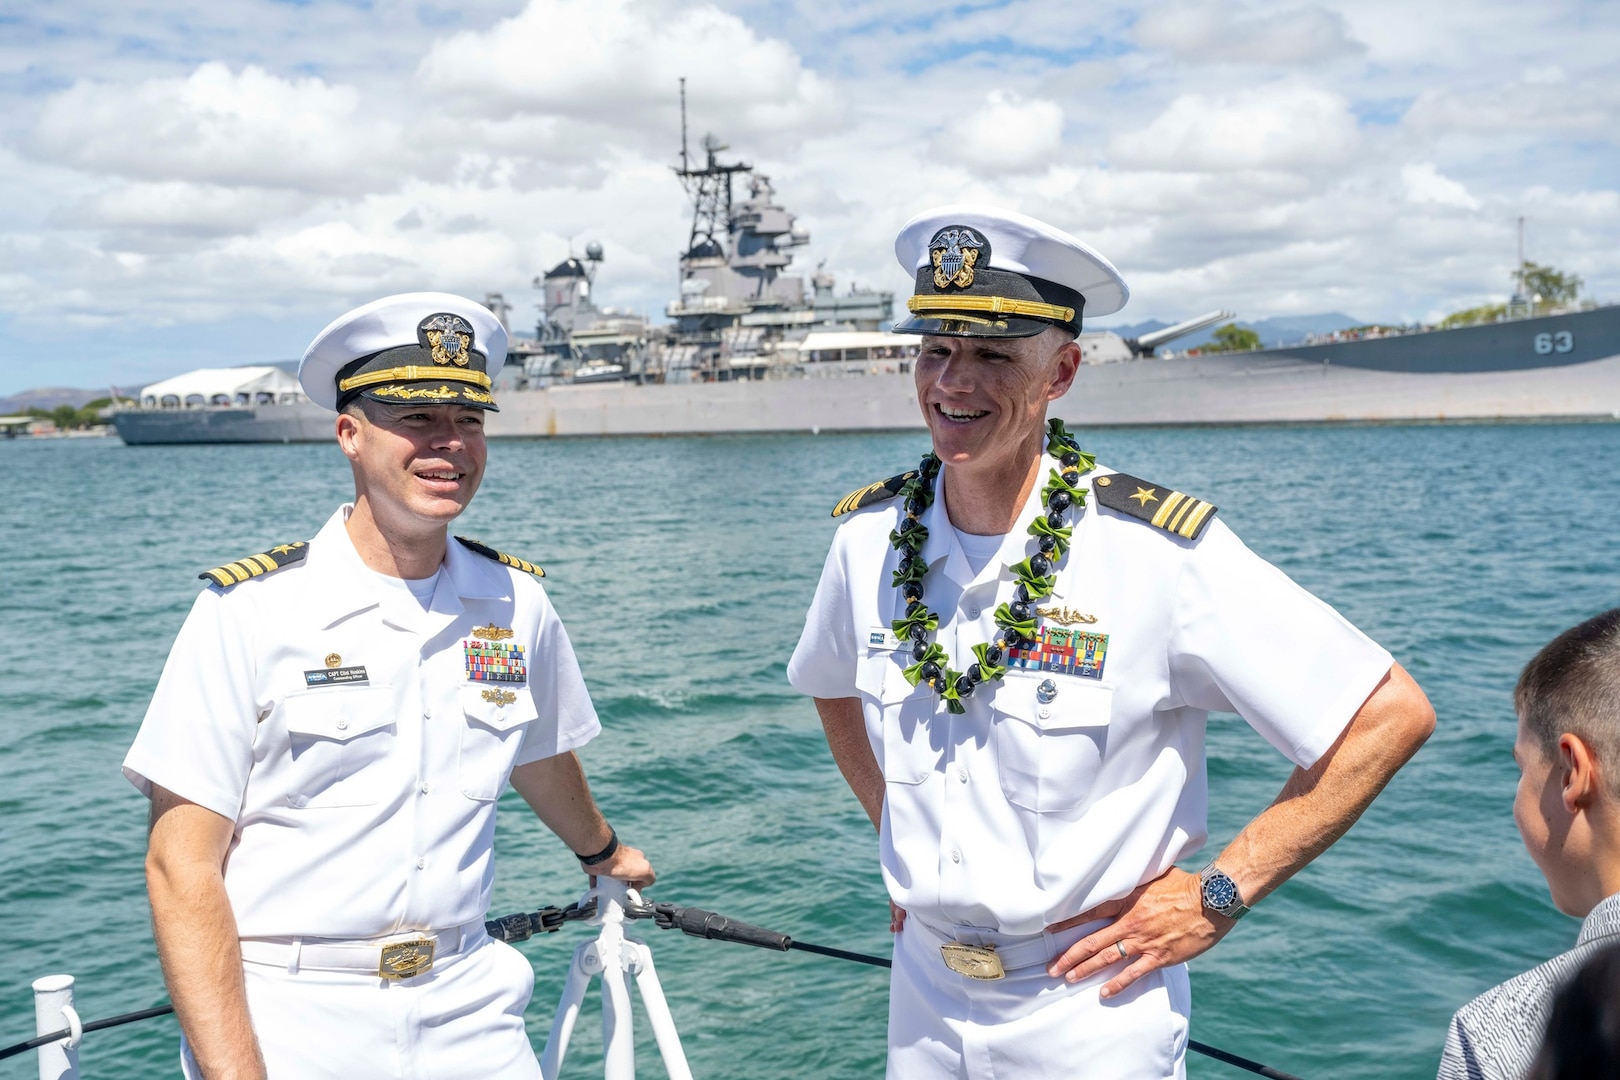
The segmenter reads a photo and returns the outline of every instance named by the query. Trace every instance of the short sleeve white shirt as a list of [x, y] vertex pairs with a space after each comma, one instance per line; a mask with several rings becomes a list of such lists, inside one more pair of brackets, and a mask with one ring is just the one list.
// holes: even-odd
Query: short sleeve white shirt
[[[1308, 768], [1328, 749], [1392, 665], [1392, 657], [1335, 612], [1252, 552], [1218, 519], [1191, 542], [1095, 504], [1072, 519], [1073, 541], [1039, 623], [1106, 637], [1102, 662], [1092, 674], [1011, 669], [999, 684], [985, 684], [952, 716], [931, 689], [912, 687], [901, 674], [913, 658], [888, 629], [905, 605], [890, 580], [899, 558], [888, 539], [904, 512], [898, 499], [856, 512], [837, 531], [787, 676], [796, 690], [821, 698], [860, 697], [870, 744], [887, 780], [879, 846], [885, 880], [896, 904], [928, 921], [1027, 935], [1135, 888], [1201, 847], [1207, 837], [1206, 722], [1209, 711], [1237, 712], [1293, 764]], [[974, 663], [972, 645], [992, 639], [996, 605], [1012, 600], [1015, 580], [1007, 568], [1035, 550], [1024, 527], [1042, 507], [1037, 483], [1016, 527], [984, 569], [974, 573], [945, 512], [946, 470], [924, 516], [925, 602], [941, 619], [936, 638], [959, 671]], [[1099, 467], [1088, 480], [1112, 473]]]
[[242, 937], [368, 938], [406, 929], [441, 929], [483, 918], [490, 902], [496, 801], [513, 767], [578, 748], [600, 730], [567, 634], [537, 580], [451, 542], [427, 606], [405, 589], [382, 587], [347, 538], [345, 505], [319, 530], [302, 562], [227, 589], [211, 587], [201, 594], [178, 635], [123, 772], [146, 795], [156, 783], [231, 820], [236, 826], [225, 868], [225, 884]]

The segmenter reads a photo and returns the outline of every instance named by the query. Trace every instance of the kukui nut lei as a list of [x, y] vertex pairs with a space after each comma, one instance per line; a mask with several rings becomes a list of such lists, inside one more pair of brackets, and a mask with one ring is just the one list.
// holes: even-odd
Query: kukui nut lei
[[892, 580], [906, 601], [905, 615], [891, 624], [895, 634], [909, 645], [914, 662], [903, 671], [911, 685], [926, 684], [943, 698], [949, 713], [964, 713], [964, 700], [982, 683], [995, 683], [1005, 676], [1007, 651], [1032, 642], [1037, 632], [1036, 608], [1054, 590], [1057, 568], [1068, 552], [1072, 529], [1064, 523], [1069, 509], [1086, 506], [1086, 491], [1078, 486], [1081, 476], [1095, 467], [1095, 457], [1081, 450], [1060, 419], [1049, 420], [1045, 452], [1058, 460], [1043, 490], [1044, 513], [1037, 514], [1027, 528], [1037, 551], [1010, 568], [1017, 580], [1013, 602], [999, 604], [993, 616], [999, 628], [991, 641], [972, 646], [976, 661], [963, 673], [950, 668], [947, 651], [933, 639], [940, 620], [925, 604], [923, 582], [928, 569], [919, 552], [929, 533], [919, 519], [931, 504], [941, 461], [932, 453], [923, 456], [916, 475], [900, 490], [905, 516], [889, 539], [901, 556]]

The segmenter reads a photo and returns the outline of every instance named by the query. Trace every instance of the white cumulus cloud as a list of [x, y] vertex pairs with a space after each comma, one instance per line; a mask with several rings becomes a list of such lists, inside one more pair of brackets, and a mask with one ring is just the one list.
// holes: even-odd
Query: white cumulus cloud
[[1242, 15], [1229, 4], [1175, 4], [1147, 11], [1136, 24], [1136, 40], [1145, 47], [1165, 49], [1184, 62], [1211, 64], [1240, 62], [1284, 66], [1316, 63], [1364, 53], [1366, 47], [1352, 36], [1343, 16], [1335, 11], [1314, 7]]
[[707, 4], [676, 7], [642, 0], [531, 0], [520, 13], [485, 30], [458, 33], [436, 44], [422, 60], [418, 71], [427, 89], [455, 100], [461, 112], [504, 119], [529, 113], [672, 134], [677, 128], [679, 78], [686, 76], [689, 107], [696, 123], [713, 125], [729, 132], [764, 134], [824, 128], [838, 112], [832, 87], [804, 65], [788, 43], [759, 35], [738, 17]]
[[1470, 194], [1464, 185], [1443, 175], [1434, 163], [1418, 163], [1404, 166], [1401, 171], [1401, 178], [1407, 201], [1416, 204], [1428, 204], [1455, 207], [1470, 210], [1479, 210], [1482, 204], [1479, 199]]
[[31, 150], [42, 158], [88, 171], [149, 180], [184, 180], [210, 184], [286, 187], [326, 192], [351, 190], [389, 181], [401, 149], [399, 126], [362, 110], [357, 89], [316, 78], [284, 78], [251, 65], [236, 73], [224, 62], [206, 62], [185, 77], [150, 79], [133, 85], [82, 81], [46, 100], [29, 141]]
[[1064, 112], [1058, 103], [1037, 98], [1027, 99], [1012, 91], [995, 90], [989, 93], [984, 105], [953, 123], [936, 146], [940, 153], [973, 161], [976, 167], [993, 172], [1023, 172], [1039, 168], [1049, 163], [1062, 147]]
[[1145, 128], [1121, 134], [1112, 142], [1116, 158], [1123, 164], [1150, 169], [1221, 172], [1274, 169], [1315, 169], [1344, 162], [1354, 153], [1358, 140], [1357, 124], [1346, 100], [1336, 93], [1307, 85], [1279, 85], [1220, 97], [1188, 92], [1178, 97]]

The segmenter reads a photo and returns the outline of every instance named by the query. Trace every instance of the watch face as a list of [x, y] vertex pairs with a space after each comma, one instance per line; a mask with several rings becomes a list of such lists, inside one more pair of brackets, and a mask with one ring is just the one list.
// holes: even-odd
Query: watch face
[[1202, 885], [1202, 897], [1205, 905], [1218, 911], [1223, 911], [1238, 902], [1238, 893], [1234, 882], [1226, 875], [1219, 871], [1214, 871], [1207, 876]]

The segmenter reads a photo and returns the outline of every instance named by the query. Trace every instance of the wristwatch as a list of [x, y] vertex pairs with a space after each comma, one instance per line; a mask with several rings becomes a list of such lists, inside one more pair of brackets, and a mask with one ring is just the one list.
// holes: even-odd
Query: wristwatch
[[1242, 902], [1236, 885], [1228, 875], [1216, 868], [1213, 861], [1199, 873], [1202, 902], [1204, 906], [1234, 921], [1240, 918], [1251, 909]]

